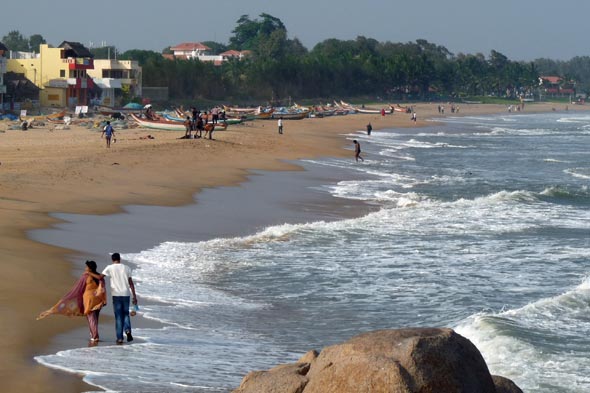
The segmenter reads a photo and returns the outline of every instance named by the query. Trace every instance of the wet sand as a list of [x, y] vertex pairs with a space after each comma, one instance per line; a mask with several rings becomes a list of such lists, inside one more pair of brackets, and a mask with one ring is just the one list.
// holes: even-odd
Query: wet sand
[[[98, 131], [73, 127], [69, 131], [46, 128], [0, 133], [0, 214], [3, 224], [0, 228], [0, 247], [3, 251], [0, 269], [4, 282], [0, 289], [0, 315], [3, 333], [0, 339], [0, 384], [5, 392], [83, 391], [89, 389], [78, 377], [45, 368], [35, 363], [32, 356], [67, 347], [67, 342], [52, 339], [58, 335], [87, 325], [84, 319], [54, 316], [41, 321], [34, 321], [37, 314], [55, 303], [73, 283], [75, 273], [67, 256], [72, 254], [72, 249], [41, 244], [26, 236], [31, 230], [52, 226], [60, 221], [51, 212], [100, 215], [121, 212], [121, 206], [136, 204], [169, 206], [193, 204], [195, 193], [206, 188], [235, 185], [245, 181], [252, 170], [278, 171], [287, 170], [302, 170], [299, 166], [287, 161], [313, 157], [336, 156], [353, 158], [352, 146], [342, 135], [363, 130], [370, 120], [374, 128], [419, 127], [430, 125], [425, 119], [439, 116], [435, 104], [417, 104], [418, 123], [411, 122], [408, 114], [397, 113], [391, 116], [363, 115], [285, 121], [285, 135], [278, 135], [275, 121], [262, 121], [234, 126], [214, 134], [216, 140], [178, 140], [179, 132], [136, 129], [120, 131], [111, 149], [106, 149]], [[472, 105], [462, 104], [460, 115], [488, 114], [507, 111], [504, 105]], [[526, 111], [550, 111], [556, 105], [548, 104], [527, 105]], [[156, 139], [139, 139], [149, 134]], [[100, 238], [93, 244], [100, 250]], [[6, 126], [0, 122], [0, 132]]]

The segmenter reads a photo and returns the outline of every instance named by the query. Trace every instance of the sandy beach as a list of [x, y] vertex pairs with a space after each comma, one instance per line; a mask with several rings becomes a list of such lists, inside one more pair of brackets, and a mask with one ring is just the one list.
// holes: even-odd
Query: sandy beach
[[[56, 316], [40, 321], [34, 321], [39, 312], [52, 306], [73, 283], [71, 263], [64, 257], [72, 251], [38, 243], [27, 238], [28, 231], [49, 226], [57, 222], [48, 213], [59, 212], [87, 214], [107, 214], [120, 211], [120, 206], [130, 204], [174, 206], [192, 203], [194, 194], [204, 188], [236, 184], [244, 181], [250, 170], [298, 170], [298, 166], [285, 162], [303, 158], [337, 156], [353, 158], [352, 144], [342, 135], [363, 130], [370, 121], [375, 131], [384, 128], [413, 127], [418, 128], [434, 124], [426, 120], [439, 116], [436, 104], [415, 104], [418, 122], [412, 123], [409, 114], [397, 113], [391, 116], [361, 115], [285, 121], [284, 135], [278, 135], [275, 121], [260, 121], [234, 126], [214, 134], [215, 140], [181, 140], [178, 132], [133, 129], [117, 131], [117, 142], [107, 150], [99, 131], [73, 127], [68, 130], [54, 130], [52, 126], [23, 131], [6, 131], [7, 124], [0, 122], [0, 213], [3, 224], [0, 228], [0, 248], [4, 251], [0, 268], [4, 281], [0, 291], [0, 312], [2, 323], [0, 370], [0, 385], [5, 392], [83, 391], [90, 388], [79, 377], [48, 369], [37, 364], [33, 359], [36, 354], [55, 352], [56, 346], [52, 339], [58, 334], [87, 326], [84, 318], [70, 319]], [[462, 104], [460, 115], [476, 115], [506, 112], [505, 105]], [[527, 106], [525, 113], [550, 111], [554, 108], [563, 109], [554, 104], [533, 104]], [[570, 110], [587, 109], [583, 106], [571, 106]], [[155, 139], [141, 139], [149, 134]]]

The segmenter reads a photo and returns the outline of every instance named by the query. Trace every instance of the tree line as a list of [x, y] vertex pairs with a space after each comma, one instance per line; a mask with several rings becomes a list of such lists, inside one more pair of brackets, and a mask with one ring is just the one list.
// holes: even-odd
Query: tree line
[[[494, 50], [487, 56], [480, 54], [453, 54], [445, 47], [421, 39], [408, 43], [380, 42], [371, 38], [360, 36], [353, 40], [326, 39], [309, 50], [297, 39], [289, 39], [286, 27], [279, 18], [263, 13], [253, 20], [247, 15], [240, 16], [227, 44], [208, 41], [204, 42], [215, 54], [230, 49], [251, 51], [251, 55], [241, 60], [232, 59], [219, 65], [197, 60], [171, 60], [164, 58], [160, 52], [136, 49], [118, 53], [115, 47], [103, 48], [90, 48], [96, 58], [106, 58], [107, 53], [120, 59], [137, 60], [143, 68], [143, 86], [168, 87], [171, 99], [200, 100], [260, 101], [311, 98], [323, 99], [366, 96], [387, 99], [453, 99], [462, 97], [490, 95], [513, 98], [534, 93], [540, 75], [556, 75], [577, 81], [579, 91], [590, 92], [590, 57], [577, 57], [569, 61], [541, 59], [530, 62], [514, 61]], [[14, 31], [1, 39], [11, 49], [32, 48], [33, 41], [45, 40], [38, 34], [27, 39]], [[170, 47], [162, 51], [170, 54]]]

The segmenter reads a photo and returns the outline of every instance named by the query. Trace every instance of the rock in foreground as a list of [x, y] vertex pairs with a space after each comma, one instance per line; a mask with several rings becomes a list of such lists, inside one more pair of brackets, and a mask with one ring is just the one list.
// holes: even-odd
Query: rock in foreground
[[491, 376], [483, 358], [475, 346], [467, 339], [449, 329], [413, 329], [385, 330], [362, 334], [343, 343], [325, 348], [319, 355], [314, 351], [309, 352], [295, 364], [278, 366], [268, 371], [258, 371], [249, 373], [233, 393], [406, 393], [523, 393], [512, 381], [502, 377]]

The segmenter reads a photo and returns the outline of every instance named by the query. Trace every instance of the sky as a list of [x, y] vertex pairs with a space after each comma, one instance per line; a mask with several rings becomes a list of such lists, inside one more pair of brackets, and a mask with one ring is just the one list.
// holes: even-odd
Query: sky
[[0, 39], [11, 30], [18, 30], [25, 36], [40, 34], [51, 44], [58, 45], [63, 41], [77, 41], [87, 46], [115, 45], [118, 50], [145, 49], [160, 51], [164, 48], [183, 42], [213, 41], [227, 43], [240, 16], [245, 14], [254, 20], [263, 12], [278, 18], [285, 24], [290, 38], [297, 38], [310, 50], [319, 42], [331, 38], [347, 40], [362, 36], [380, 41], [406, 42], [424, 39], [445, 47], [453, 53], [484, 53], [486, 57], [493, 49], [515, 60], [532, 60], [542, 57], [563, 60], [590, 54], [586, 31], [590, 12], [590, 1], [586, 0], [395, 0], [207, 0], [169, 0], [165, 1], [105, 0], [93, 2], [69, 0], [33, 0], [28, 2], [6, 1], [0, 8]]

